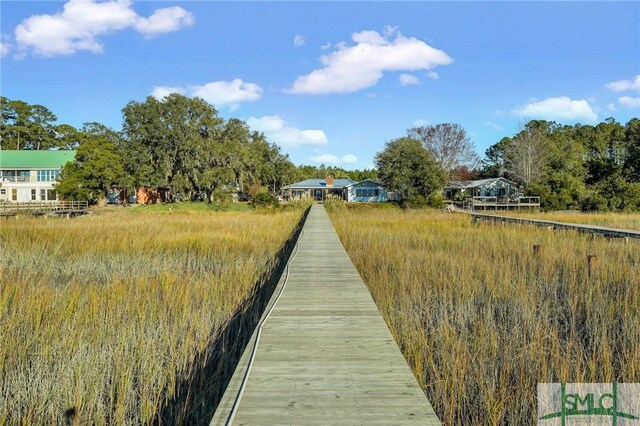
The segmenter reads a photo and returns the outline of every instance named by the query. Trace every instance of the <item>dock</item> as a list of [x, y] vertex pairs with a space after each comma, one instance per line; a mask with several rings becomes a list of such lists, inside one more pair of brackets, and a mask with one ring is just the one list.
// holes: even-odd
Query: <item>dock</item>
[[317, 204], [312, 206], [292, 255], [263, 315], [246, 348], [212, 420], [210, 425], [319, 425], [334, 424], [357, 425], [431, 425], [440, 423], [423, 391], [416, 380], [361, 278], [343, 247], [323, 206]]
[[43, 216], [64, 216], [68, 217], [86, 214], [88, 211], [88, 201], [75, 201], [70, 201], [29, 202], [0, 202], [0, 217], [8, 217], [20, 215]]
[[557, 230], [568, 230], [605, 236], [611, 238], [621, 238], [636, 239], [640, 240], [640, 231], [605, 227], [592, 225], [573, 223], [551, 221], [538, 219], [521, 218], [489, 214], [483, 214], [458, 210], [454, 210], [457, 211], [467, 213], [472, 216], [474, 221], [482, 221], [507, 224], [519, 224], [530, 225]]

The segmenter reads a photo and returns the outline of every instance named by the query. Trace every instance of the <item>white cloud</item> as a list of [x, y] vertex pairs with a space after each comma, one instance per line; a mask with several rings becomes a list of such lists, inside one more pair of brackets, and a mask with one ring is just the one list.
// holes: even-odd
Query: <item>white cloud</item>
[[0, 57], [3, 57], [9, 53], [11, 49], [11, 45], [7, 36], [3, 34], [3, 35], [0, 36]]
[[309, 157], [311, 161], [317, 164], [332, 164], [336, 165], [341, 164], [354, 164], [358, 161], [356, 156], [351, 154], [343, 155], [345, 156], [340, 157], [330, 154], [321, 154], [321, 155]]
[[151, 94], [159, 100], [172, 93], [178, 93], [192, 97], [199, 97], [217, 107], [228, 107], [232, 110], [236, 109], [241, 102], [248, 102], [260, 100], [263, 91], [261, 87], [254, 83], [245, 82], [241, 79], [235, 79], [232, 81], [218, 81], [207, 83], [203, 85], [191, 85], [186, 88], [179, 87], [159, 86], [155, 86]]
[[608, 83], [605, 85], [610, 91], [618, 92], [630, 90], [635, 90], [640, 91], [640, 74], [629, 80], [620, 80]]
[[321, 45], [320, 49], [321, 48], [323, 50], [327, 50], [331, 48], [331, 43], [329, 42], [325, 43], [327, 44]]
[[29, 51], [36, 55], [47, 57], [62, 55], [70, 55], [82, 50], [94, 53], [103, 53], [103, 47], [98, 37], [129, 28], [133, 28], [148, 37], [174, 31], [193, 24], [193, 15], [180, 7], [173, 7], [158, 9], [148, 18], [140, 16], [132, 9], [132, 0], [112, 0], [100, 2], [93, 0], [70, 0], [64, 4], [62, 11], [52, 15], [34, 15], [22, 21], [15, 29], [15, 39], [19, 50], [23, 56]]
[[608, 110], [614, 112], [612, 111], [616, 111], [616, 108], [614, 104], [613, 103], [609, 103], [607, 106], [607, 108]]
[[433, 71], [428, 71], [426, 75], [427, 75], [427, 77], [434, 80], [438, 80], [440, 78], [438, 73], [437, 73]]
[[306, 43], [306, 37], [302, 35], [298, 34], [296, 34], [294, 38], [294, 46], [297, 47], [301, 47], [305, 45]]
[[415, 76], [410, 74], [404, 74], [404, 73], [399, 76], [399, 81], [402, 86], [411, 85], [417, 85], [421, 84], [420, 80]]
[[418, 119], [414, 121], [413, 124], [414, 127], [419, 127], [426, 126], [428, 123], [428, 121], [423, 119]]
[[184, 96], [185, 92], [183, 88], [177, 87], [159, 86], [155, 86], [151, 94], [151, 95], [159, 100], [161, 100], [165, 97], [173, 93], [183, 94]]
[[541, 101], [533, 101], [529, 103], [515, 108], [512, 113], [522, 118], [540, 119], [564, 121], [577, 121], [581, 120], [590, 121], [597, 121], [597, 115], [586, 100], [574, 100], [565, 96], [563, 97], [553, 97], [547, 98]]
[[628, 96], [623, 96], [618, 99], [618, 100], [620, 104], [630, 108], [636, 108], [640, 107], [640, 97], [636, 97], [636, 98]]
[[180, 7], [175, 6], [173, 7], [158, 9], [148, 18], [139, 17], [134, 27], [141, 33], [148, 37], [152, 37], [161, 34], [177, 31], [183, 27], [193, 25], [194, 19], [191, 13]]
[[313, 94], [354, 92], [375, 85], [383, 76], [383, 72], [429, 70], [439, 65], [449, 65], [453, 60], [444, 52], [434, 48], [419, 39], [402, 36], [394, 27], [387, 27], [384, 36], [375, 31], [363, 31], [353, 33], [351, 38], [355, 45], [350, 46], [344, 43], [339, 43], [334, 47], [334, 51], [321, 57], [321, 61], [324, 67], [313, 71], [309, 74], [298, 77], [290, 90], [291, 93]]
[[328, 142], [327, 138], [323, 130], [303, 130], [289, 126], [280, 116], [275, 115], [271, 116], [264, 116], [259, 118], [251, 117], [246, 121], [252, 129], [263, 132], [271, 142], [274, 142], [284, 148], [294, 148], [302, 146], [325, 146]]
[[260, 99], [263, 91], [261, 87], [254, 83], [246, 83], [239, 79], [235, 79], [231, 82], [223, 81], [218, 81], [199, 86], [197, 85], [189, 86], [189, 92], [194, 96], [200, 97], [212, 104], [216, 106], [231, 106], [234, 110], [240, 102], [255, 101]]
[[491, 121], [485, 121], [485, 126], [486, 126], [495, 130], [502, 130], [502, 127], [499, 125]]

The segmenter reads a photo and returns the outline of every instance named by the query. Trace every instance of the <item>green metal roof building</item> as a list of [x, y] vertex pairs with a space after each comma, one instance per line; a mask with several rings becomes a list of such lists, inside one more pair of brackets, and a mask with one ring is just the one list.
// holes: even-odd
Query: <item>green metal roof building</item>
[[65, 150], [50, 151], [36, 150], [0, 150], [0, 169], [24, 170], [41, 169], [47, 169], [60, 168], [70, 161], [74, 161], [75, 151]]
[[56, 179], [60, 174], [62, 168], [66, 163], [74, 160], [75, 151], [65, 150], [50, 151], [32, 150], [0, 150], [0, 202], [28, 202], [57, 201], [58, 197], [55, 188]]

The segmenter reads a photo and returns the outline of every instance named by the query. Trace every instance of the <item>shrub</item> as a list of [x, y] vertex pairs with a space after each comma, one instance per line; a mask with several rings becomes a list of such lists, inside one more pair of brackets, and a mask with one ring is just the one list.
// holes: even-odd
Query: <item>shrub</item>
[[444, 206], [444, 198], [441, 192], [437, 191], [436, 191], [434, 192], [433, 192], [428, 196], [426, 200], [429, 207], [436, 208], [443, 208]]
[[418, 194], [419, 195], [414, 195], [404, 200], [402, 204], [403, 208], [416, 209], [420, 209], [428, 207], [427, 198], [422, 195]]
[[261, 192], [252, 198], [250, 202], [251, 207], [255, 209], [258, 208], [275, 208], [279, 207], [279, 202], [277, 198], [267, 192]]

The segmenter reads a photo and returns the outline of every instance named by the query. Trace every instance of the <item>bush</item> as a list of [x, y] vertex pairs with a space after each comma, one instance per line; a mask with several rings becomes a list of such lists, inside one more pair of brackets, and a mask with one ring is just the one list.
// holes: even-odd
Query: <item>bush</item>
[[429, 207], [436, 208], [443, 208], [444, 206], [444, 198], [441, 192], [437, 191], [438, 192], [433, 192], [428, 196], [426, 200]]
[[422, 195], [418, 194], [419, 195], [414, 195], [410, 197], [403, 201], [402, 205], [405, 209], [409, 208], [410, 209], [420, 209], [428, 207], [427, 198]]
[[258, 208], [275, 208], [279, 207], [279, 202], [277, 198], [267, 192], [261, 192], [252, 198], [250, 202], [250, 206], [255, 209]]
[[214, 190], [212, 194], [212, 202], [214, 203], [221, 204], [225, 204], [231, 202], [233, 198], [232, 197], [231, 193], [227, 190], [226, 190], [219, 188], [215, 190]]

